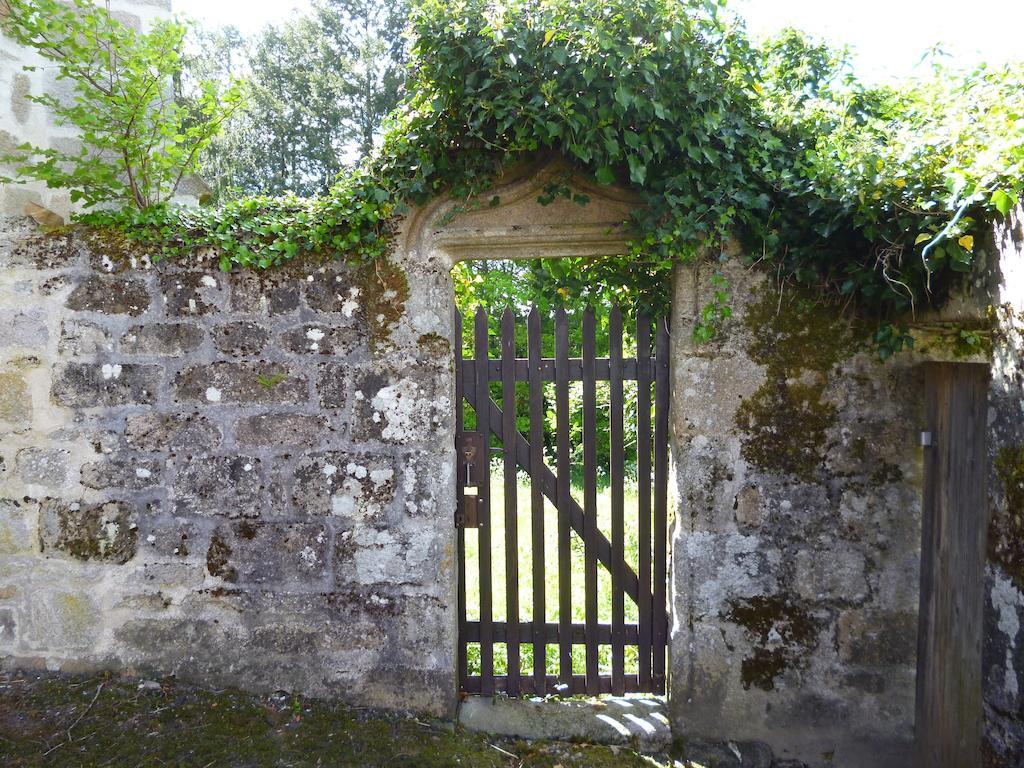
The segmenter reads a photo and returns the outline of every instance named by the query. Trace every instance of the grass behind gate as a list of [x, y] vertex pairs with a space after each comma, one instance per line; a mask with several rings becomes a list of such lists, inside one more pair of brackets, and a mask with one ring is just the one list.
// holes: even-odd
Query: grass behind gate
[[[495, 621], [505, 621], [507, 617], [505, 540], [506, 532], [504, 483], [502, 465], [496, 462], [491, 471], [491, 532], [493, 617]], [[520, 623], [528, 623], [533, 617], [533, 561], [531, 495], [528, 476], [519, 475], [517, 488], [518, 566], [519, 572], [518, 589]], [[558, 549], [558, 517], [556, 507], [544, 499], [545, 618], [547, 622], [558, 622], [559, 616]], [[585, 553], [582, 539], [573, 531], [571, 535], [571, 579], [572, 622], [581, 624], [585, 619]], [[480, 618], [480, 588], [478, 530], [469, 528], [466, 532], [467, 617], [471, 622]], [[625, 524], [625, 558], [627, 563], [636, 571], [638, 547], [637, 496], [636, 483], [627, 477], [624, 492]], [[599, 561], [598, 570], [599, 623], [610, 623], [612, 618], [611, 591], [611, 574]], [[611, 541], [611, 487], [599, 487], [597, 502], [599, 530]], [[495, 674], [502, 675], [508, 673], [507, 648], [502, 644], [494, 647]], [[521, 674], [530, 675], [533, 670], [533, 646], [524, 644], [520, 646]], [[545, 647], [547, 674], [557, 674], [559, 654], [558, 644], [550, 644]], [[480, 645], [473, 643], [468, 648], [469, 674], [480, 675]], [[573, 674], [585, 674], [585, 646], [573, 645]], [[635, 674], [638, 670], [638, 655], [636, 647], [625, 648], [625, 674]], [[611, 646], [602, 645], [599, 649], [600, 674], [611, 674]], [[638, 621], [638, 607], [628, 595], [624, 599], [626, 624]], [[582, 488], [574, 486], [572, 493], [577, 500], [583, 500]]]

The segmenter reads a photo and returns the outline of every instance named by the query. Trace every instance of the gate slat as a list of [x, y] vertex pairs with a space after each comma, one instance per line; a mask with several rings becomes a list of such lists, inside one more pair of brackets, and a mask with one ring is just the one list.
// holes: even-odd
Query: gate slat
[[588, 695], [597, 695], [599, 691], [599, 671], [597, 622], [598, 610], [597, 577], [597, 494], [596, 489], [597, 471], [596, 438], [595, 329], [595, 318], [593, 310], [588, 308], [583, 315], [583, 406], [584, 480], [585, 605], [586, 641], [586, 691]]
[[612, 643], [612, 693], [617, 696], [625, 693], [625, 653], [623, 567], [625, 554], [624, 537], [624, 456], [623, 411], [622, 318], [620, 308], [615, 305], [609, 314], [609, 357], [611, 362], [609, 424], [610, 459], [609, 476], [611, 487], [611, 531], [612, 567], [611, 571]]
[[[585, 540], [585, 514], [583, 509], [570, 493], [567, 499], [570, 513], [570, 526]], [[528, 440], [517, 432], [513, 432], [512, 439], [515, 443], [516, 456], [521, 468], [528, 471], [530, 464], [530, 445]], [[541, 481], [544, 495], [553, 503], [557, 503], [556, 487], [557, 479], [552, 471], [544, 465], [542, 470]], [[609, 541], [599, 529], [596, 533], [597, 541], [597, 560], [611, 570], [611, 546]], [[636, 573], [630, 566], [624, 564], [624, 588], [628, 596], [637, 602], [638, 581]], [[500, 438], [504, 435], [501, 427], [502, 409], [491, 400], [488, 404], [492, 432]], [[475, 408], [477, 407], [475, 396], [471, 399], [467, 389], [467, 401]]]
[[556, 505], [558, 512], [559, 622], [559, 682], [571, 691], [573, 671], [571, 629], [572, 621], [571, 578], [571, 518], [570, 507], [571, 495], [570, 476], [569, 415], [568, 342], [568, 325], [565, 309], [559, 308], [555, 315], [556, 387], [556, 432], [557, 474]]
[[637, 398], [637, 481], [638, 503], [638, 620], [639, 628], [638, 651], [638, 675], [640, 691], [651, 691], [652, 629], [651, 582], [651, 433], [650, 319], [645, 315], [640, 315], [637, 320], [636, 336], [638, 381]]
[[[490, 474], [489, 449], [482, 458], [484, 465], [482, 472], [484, 483], [478, 490], [478, 553], [480, 581], [480, 629], [481, 691], [484, 695], [494, 694], [494, 678], [492, 624], [493, 620], [492, 601], [490, 507]], [[490, 446], [490, 419], [488, 377], [484, 375], [476, 375], [475, 391], [477, 430], [485, 435], [484, 446]], [[474, 349], [477, 373], [486, 372], [488, 363], [488, 316], [482, 307], [475, 312]]]
[[546, 650], [545, 547], [544, 502], [540, 479], [544, 463], [543, 448], [544, 440], [543, 385], [541, 379], [541, 319], [537, 306], [532, 306], [528, 319], [529, 402], [531, 459], [530, 464], [531, 487], [533, 592], [533, 630], [532, 634], [534, 691], [544, 693], [546, 682]]
[[668, 371], [669, 337], [666, 317], [657, 322], [656, 339], [655, 429], [654, 568], [653, 633], [652, 641], [653, 647], [652, 682], [655, 692], [663, 693], [665, 684], [666, 650], [668, 628], [666, 602], [667, 554], [667, 523], [669, 386]]
[[[457, 528], [458, 567], [457, 573], [458, 585], [457, 598], [459, 622], [458, 661], [459, 680], [465, 680], [468, 675], [468, 667], [466, 605], [466, 576], [465, 553], [466, 529], [460, 524]], [[456, 381], [455, 416], [456, 433], [463, 431], [465, 425], [464, 416], [464, 385], [462, 371], [462, 343], [463, 321], [461, 313], [455, 311], [453, 320]], [[464, 499], [464, 485], [460, 482], [456, 483], [457, 510], [463, 509]]]
[[[504, 485], [506, 606], [506, 622], [510, 628], [512, 637], [518, 637], [519, 616], [518, 528], [517, 491], [517, 467], [512, 440], [502, 439]], [[503, 414], [502, 427], [503, 437], [517, 432], [516, 417], [516, 386], [514, 366], [515, 354], [515, 318], [511, 308], [507, 307], [502, 315], [501, 326], [501, 357]], [[506, 645], [507, 661], [508, 693], [514, 696], [518, 695], [520, 686], [520, 648], [518, 643], [513, 642]]]

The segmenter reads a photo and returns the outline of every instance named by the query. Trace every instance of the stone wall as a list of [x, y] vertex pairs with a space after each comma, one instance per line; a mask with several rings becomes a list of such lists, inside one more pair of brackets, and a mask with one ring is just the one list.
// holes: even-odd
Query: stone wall
[[120, 258], [101, 243], [87, 243], [78, 236], [36, 235], [28, 220], [8, 220], [0, 233], [0, 654], [9, 664], [71, 671], [107, 667], [260, 690], [287, 689], [371, 705], [447, 713], [456, 701], [451, 377], [449, 344], [451, 288], [447, 271], [422, 260], [353, 269], [333, 264], [268, 274], [219, 272], [214, 259], [152, 265], [143, 257]]
[[[922, 456], [917, 434], [923, 423], [923, 361], [936, 360], [989, 364], [992, 372], [989, 430], [991, 508], [984, 653], [986, 759], [991, 767], [1024, 763], [1024, 553], [1024, 322], [1024, 235], [1020, 210], [979, 251], [978, 273], [942, 312], [920, 317], [914, 332], [918, 348], [881, 364], [865, 343], [867, 330], [734, 260], [720, 267], [730, 282], [735, 316], [712, 343], [698, 346], [688, 342], [695, 317], [711, 295], [711, 267], [678, 270], [674, 307], [673, 424], [678, 507], [674, 535], [671, 711], [677, 735], [768, 742], [782, 758], [797, 758], [811, 765], [908, 766], [913, 742], [921, 518]], [[961, 327], [978, 327], [993, 346], [981, 356], [958, 344], [955, 333]]]
[[[21, 143], [30, 142], [43, 147], [51, 147], [65, 151], [78, 152], [79, 144], [76, 131], [70, 126], [58, 124], [51, 110], [30, 101], [27, 96], [46, 94], [62, 97], [71, 94], [71, 86], [67, 80], [57, 80], [53, 68], [46, 66], [44, 60], [33, 52], [16, 44], [0, 33], [0, 155], [12, 150]], [[36, 203], [66, 218], [73, 208], [67, 190], [48, 189], [41, 183], [33, 182], [25, 185], [0, 185], [0, 215], [22, 216], [27, 203]], [[157, 17], [170, 15], [172, 0], [110, 0], [111, 14], [123, 23], [136, 29], [143, 29]], [[12, 169], [0, 164], [0, 175], [7, 175]], [[38, 67], [33, 71], [24, 71], [25, 66]]]
[[990, 395], [990, 498], [989, 561], [986, 583], [984, 667], [986, 766], [1024, 765], [1024, 616], [1024, 214], [1019, 209], [1011, 221], [995, 230], [994, 241], [1001, 255], [992, 292], [994, 334], [992, 376]]
[[[0, 227], [0, 656], [7, 664], [67, 670], [110, 668], [259, 690], [284, 689], [386, 707], [450, 714], [456, 705], [456, 638], [451, 265], [461, 258], [587, 257], [622, 251], [622, 222], [637, 201], [624, 192], [572, 182], [592, 203], [537, 205], [536, 195], [565, 171], [557, 163], [522, 170], [496, 190], [501, 202], [446, 220], [452, 203], [441, 200], [411, 213], [399, 228], [392, 261], [357, 270], [336, 264], [295, 266], [269, 273], [219, 272], [211, 255], [157, 266], [80, 234], [40, 236], [29, 221], [8, 219]], [[677, 737], [768, 742], [781, 759], [850, 768], [907, 766], [913, 737], [921, 511], [923, 361], [961, 358], [940, 325], [920, 332], [918, 350], [881, 364], [866, 342], [868, 329], [733, 259], [723, 263], [735, 314], [710, 344], [693, 345], [691, 327], [711, 291], [709, 267], [677, 271], [672, 333], [673, 451], [676, 510], [672, 541], [670, 712]], [[1024, 753], [1024, 635], [1021, 483], [1024, 236], [1019, 217], [993, 244], [1001, 253], [953, 310], [958, 324], [990, 317], [994, 327], [991, 414], [992, 512], [985, 651], [986, 726], [992, 766], [1014, 764]]]
[[907, 766], [913, 735], [921, 509], [921, 454], [917, 439], [922, 416], [923, 380], [914, 357], [900, 357], [882, 365], [865, 343], [865, 330], [841, 318], [837, 309], [823, 306], [732, 260], [722, 268], [730, 283], [735, 316], [712, 343], [696, 346], [690, 342], [693, 320], [711, 294], [710, 269], [679, 269], [673, 311], [673, 434], [678, 507], [673, 538], [673, 588], [675, 613], [671, 638], [671, 707], [676, 735], [768, 742], [780, 758], [798, 758], [812, 765]]

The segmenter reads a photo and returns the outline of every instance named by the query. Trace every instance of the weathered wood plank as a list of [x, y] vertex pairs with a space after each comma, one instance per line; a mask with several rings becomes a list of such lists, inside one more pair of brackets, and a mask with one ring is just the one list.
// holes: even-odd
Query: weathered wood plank
[[651, 377], [650, 319], [642, 314], [637, 320], [637, 355], [639, 376], [637, 387], [637, 480], [638, 506], [638, 575], [639, 587], [638, 616], [640, 631], [638, 646], [638, 678], [641, 691], [651, 691], [652, 635], [651, 559], [651, 506], [652, 496], [651, 473]]
[[[513, 637], [518, 636], [519, 614], [518, 525], [517, 497], [518, 493], [517, 468], [513, 441], [502, 439], [504, 489], [505, 537], [505, 569], [506, 619]], [[503, 407], [502, 430], [503, 436], [509, 436], [517, 432], [516, 417], [516, 383], [514, 365], [516, 351], [515, 338], [515, 317], [511, 309], [507, 307], [502, 315], [501, 326], [501, 343], [502, 399]], [[520, 675], [520, 648], [518, 643], [507, 644], [508, 680], [508, 693], [518, 696]]]
[[532, 634], [534, 686], [535, 690], [544, 690], [546, 678], [546, 639], [545, 634], [546, 610], [544, 498], [540, 480], [544, 467], [543, 443], [544, 437], [543, 386], [540, 375], [542, 333], [541, 316], [535, 305], [529, 315], [527, 324], [528, 336], [528, 356], [530, 363], [529, 392], [531, 501], [532, 528], [533, 614]]
[[[456, 528], [458, 557], [457, 576], [458, 583], [457, 594], [457, 604], [459, 620], [458, 660], [457, 660], [459, 680], [465, 680], [468, 675], [468, 660], [466, 626], [466, 529], [460, 525]], [[462, 343], [463, 323], [462, 314], [456, 311], [453, 318], [456, 383], [455, 408], [455, 421], [456, 435], [464, 429], [464, 395], [462, 369]], [[456, 510], [462, 509], [464, 501], [464, 485], [460, 482], [456, 482]]]
[[926, 448], [923, 510], [916, 719], [917, 765], [932, 768], [953, 768], [980, 765], [982, 708], [981, 671], [983, 584], [988, 519], [986, 458], [988, 367], [983, 365], [936, 363], [927, 365], [925, 389], [927, 429], [931, 434], [931, 446]]
[[570, 637], [572, 620], [571, 577], [571, 505], [569, 425], [569, 388], [568, 367], [565, 363], [568, 359], [568, 325], [565, 310], [559, 307], [555, 315], [555, 350], [558, 363], [556, 381], [556, 448], [557, 474], [555, 502], [558, 513], [559, 620], [560, 633], [559, 642], [559, 679], [562, 684], [571, 686], [573, 673], [571, 641]]
[[612, 693], [619, 696], [625, 693], [624, 592], [622, 586], [625, 549], [624, 502], [624, 390], [622, 374], [623, 350], [623, 332], [621, 310], [616, 305], [609, 314], [609, 357], [611, 361], [609, 410], [609, 452], [610, 462], [609, 473], [611, 500], [611, 535], [612, 557], [611, 582], [612, 636], [611, 640], [612, 660]]
[[595, 695], [599, 694], [599, 652], [597, 630], [598, 600], [597, 579], [597, 542], [599, 531], [597, 522], [596, 392], [594, 365], [595, 353], [595, 318], [593, 310], [589, 308], [583, 313], [583, 444], [584, 466], [584, 536], [585, 566], [584, 571], [585, 613], [587, 630], [586, 663], [587, 694]]
[[[488, 456], [483, 456], [483, 485], [478, 488], [478, 504], [479, 524], [478, 533], [480, 593], [481, 663], [482, 692], [486, 695], [493, 693], [493, 643], [491, 630], [493, 620], [491, 560], [490, 472]], [[477, 430], [485, 434], [485, 446], [490, 442], [490, 419], [488, 381], [479, 376], [475, 384], [475, 401], [484, 405], [476, 408]], [[474, 334], [474, 353], [477, 364], [482, 370], [488, 363], [488, 316], [482, 307], [476, 311]]]

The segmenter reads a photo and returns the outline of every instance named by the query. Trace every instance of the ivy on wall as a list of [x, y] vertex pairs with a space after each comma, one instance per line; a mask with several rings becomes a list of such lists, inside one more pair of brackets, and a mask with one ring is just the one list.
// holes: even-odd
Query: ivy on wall
[[[602, 184], [624, 183], [639, 191], [645, 203], [635, 214], [632, 252], [618, 259], [557, 263], [549, 277], [555, 285], [597, 284], [618, 301], [664, 304], [670, 269], [737, 234], [766, 267], [799, 283], [817, 286], [886, 322], [943, 301], [960, 274], [971, 270], [987, 222], [1008, 212], [1024, 192], [1024, 66], [957, 74], [944, 72], [901, 88], [868, 88], [856, 81], [842, 56], [791, 31], [757, 48], [719, 2], [707, 0], [521, 0], [419, 0], [414, 9], [409, 96], [389, 120], [382, 148], [366, 165], [347, 173], [322, 198], [250, 198], [216, 208], [182, 209], [164, 206], [87, 214], [82, 220], [171, 255], [207, 245], [220, 249], [223, 266], [272, 267], [304, 253], [364, 260], [387, 255], [391, 223], [406, 207], [446, 193], [471, 205], [509, 164], [540, 152], [561, 153]], [[883, 323], [877, 341], [897, 349], [905, 338], [894, 325]], [[544, 199], [573, 194], [566, 183], [552, 183]], [[708, 323], [728, 313], [712, 307]]]

